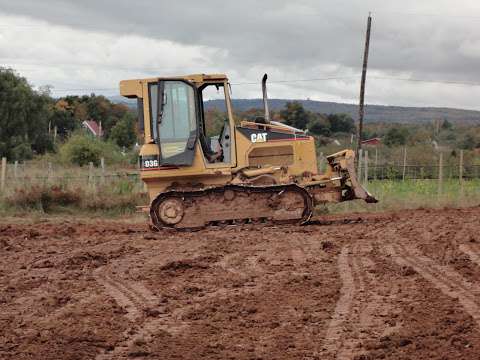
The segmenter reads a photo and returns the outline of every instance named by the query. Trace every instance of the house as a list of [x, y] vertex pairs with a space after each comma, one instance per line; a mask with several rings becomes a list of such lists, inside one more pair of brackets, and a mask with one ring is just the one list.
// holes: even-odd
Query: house
[[102, 137], [103, 135], [102, 125], [100, 121], [100, 124], [93, 120], [85, 120], [87, 121], [83, 121], [82, 126], [90, 133], [94, 136], [97, 137]]
[[373, 138], [361, 141], [362, 145], [365, 145], [376, 146], [381, 144], [381, 139], [377, 137], [375, 138]]

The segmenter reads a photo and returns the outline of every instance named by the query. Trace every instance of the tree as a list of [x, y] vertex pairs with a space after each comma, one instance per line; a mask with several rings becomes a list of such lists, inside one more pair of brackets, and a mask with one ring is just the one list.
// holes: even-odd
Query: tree
[[330, 123], [326, 117], [320, 114], [313, 114], [313, 115], [310, 120], [308, 126], [309, 131], [314, 134], [316, 135], [331, 136]]
[[441, 130], [451, 130], [453, 128], [453, 124], [446, 119], [445, 119], [442, 124], [441, 128], [443, 129]]
[[471, 134], [467, 134], [464, 138], [460, 145], [460, 148], [466, 150], [471, 150], [475, 148], [477, 142], [476, 141], [475, 137]]
[[355, 126], [354, 120], [347, 114], [331, 114], [327, 116], [330, 123], [330, 130], [334, 133], [342, 132], [343, 133], [354, 133], [356, 129]]
[[74, 117], [70, 111], [63, 110], [59, 110], [55, 107], [50, 117], [51, 127], [52, 128], [56, 126], [57, 128], [57, 132], [60, 137], [65, 137], [76, 129], [78, 125]]
[[19, 160], [31, 157], [35, 153], [43, 153], [54, 148], [51, 139], [48, 134], [48, 126], [50, 113], [51, 99], [47, 92], [37, 92], [32, 89], [25, 78], [21, 77], [11, 69], [0, 68], [0, 156], [4, 156], [12, 160]]
[[285, 109], [281, 110], [280, 114], [286, 125], [292, 126], [299, 129], [306, 129], [309, 119], [309, 115], [307, 111], [303, 107], [301, 103], [297, 101], [293, 101], [285, 103]]
[[407, 142], [408, 137], [409, 133], [407, 129], [402, 127], [391, 127], [387, 132], [384, 138], [384, 142], [387, 146], [391, 147], [394, 146], [405, 145]]
[[112, 128], [110, 135], [110, 139], [115, 142], [118, 146], [123, 147], [129, 148], [135, 144], [137, 137], [135, 131], [135, 119], [133, 115], [127, 112], [117, 124]]

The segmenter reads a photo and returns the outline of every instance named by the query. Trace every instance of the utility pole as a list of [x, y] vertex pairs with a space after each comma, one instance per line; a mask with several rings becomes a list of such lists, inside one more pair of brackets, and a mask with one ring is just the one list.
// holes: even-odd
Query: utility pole
[[[368, 19], [365, 45], [363, 61], [363, 66], [361, 82], [360, 93], [359, 116], [359, 121], [357, 131], [357, 139], [358, 143], [357, 144], [356, 155], [358, 160], [359, 151], [361, 149], [362, 137], [363, 126], [364, 114], [364, 108], [365, 86], [366, 78], [368, 62], [369, 49], [372, 18], [370, 13]], [[357, 164], [359, 162], [357, 159]]]

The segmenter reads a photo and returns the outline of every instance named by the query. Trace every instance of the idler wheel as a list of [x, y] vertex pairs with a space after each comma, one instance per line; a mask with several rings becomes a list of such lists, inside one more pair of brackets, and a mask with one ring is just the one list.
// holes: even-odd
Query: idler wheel
[[160, 204], [158, 208], [158, 215], [160, 220], [164, 223], [170, 225], [174, 225], [180, 222], [184, 215], [184, 207], [182, 201], [179, 199], [167, 199]]

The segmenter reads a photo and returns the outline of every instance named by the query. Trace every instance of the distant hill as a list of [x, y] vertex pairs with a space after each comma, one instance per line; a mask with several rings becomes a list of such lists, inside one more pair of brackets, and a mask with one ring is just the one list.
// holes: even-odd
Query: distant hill
[[[446, 108], [424, 107], [407, 107], [375, 105], [366, 105], [365, 120], [371, 122], [421, 123], [428, 122], [437, 119], [445, 119], [451, 122], [459, 123], [480, 124], [480, 111]], [[353, 104], [339, 103], [308, 100], [295, 100], [301, 102], [305, 109], [315, 112], [330, 114], [341, 113], [349, 114], [352, 118], [357, 119], [358, 115], [358, 106]], [[263, 108], [263, 103], [261, 99], [232, 99], [233, 108], [237, 111], [245, 111], [254, 108]], [[285, 99], [269, 99], [269, 109], [277, 111], [283, 109], [287, 101], [294, 101]], [[206, 102], [206, 108], [216, 108], [225, 109], [225, 103], [221, 100], [212, 100]], [[133, 108], [136, 107], [136, 102], [119, 96], [109, 98], [115, 102], [121, 102], [126, 103]]]

